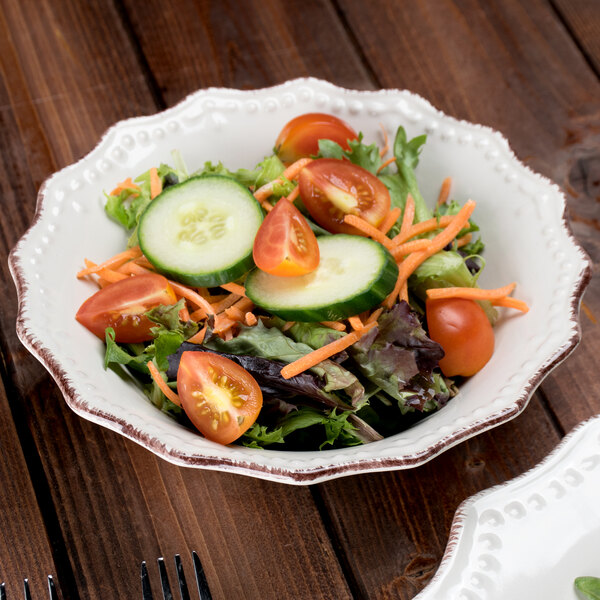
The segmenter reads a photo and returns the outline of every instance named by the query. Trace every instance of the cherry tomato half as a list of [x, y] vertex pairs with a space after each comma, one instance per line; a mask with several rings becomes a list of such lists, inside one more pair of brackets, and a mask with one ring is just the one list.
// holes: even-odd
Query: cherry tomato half
[[379, 226], [390, 209], [391, 202], [389, 192], [384, 183], [366, 169], [345, 160], [331, 159], [318, 159], [308, 164], [300, 173], [299, 178], [300, 194], [306, 208], [317, 223], [330, 232], [365, 235], [344, 222], [344, 215], [351, 214], [359, 216], [375, 227]]
[[439, 361], [442, 372], [449, 377], [460, 375], [465, 376], [473, 375], [483, 368], [492, 356], [494, 349], [494, 333], [491, 325], [483, 309], [474, 301], [465, 299], [451, 298], [451, 299], [426, 300], [426, 316], [430, 338], [440, 344], [445, 352], [445, 357]]
[[315, 236], [305, 219], [297, 208], [287, 198], [282, 198], [266, 216], [256, 235], [253, 248], [253, 255], [254, 261], [258, 268], [273, 275], [286, 277], [303, 275], [314, 271], [319, 263], [319, 247]]
[[262, 407], [262, 391], [253, 377], [242, 367], [228, 358], [209, 352], [186, 351], [182, 354], [177, 376], [177, 389], [184, 411], [197, 429], [208, 439], [223, 444], [228, 444], [239, 438], [255, 421]]
[[291, 163], [301, 158], [313, 156], [318, 154], [318, 139], [328, 139], [338, 143], [344, 150], [349, 150], [348, 141], [358, 139], [358, 135], [347, 123], [334, 116], [321, 113], [309, 113], [294, 118], [284, 126], [275, 143], [276, 152], [281, 160], [285, 163]]
[[175, 294], [165, 277], [157, 274], [149, 274], [132, 277], [108, 285], [97, 292], [83, 303], [76, 315], [76, 319], [98, 337], [104, 340], [106, 327], [112, 327], [115, 331], [115, 341], [123, 343], [136, 343], [151, 340], [153, 336], [150, 329], [156, 325], [144, 316], [145, 312], [159, 305], [173, 305], [177, 300]]

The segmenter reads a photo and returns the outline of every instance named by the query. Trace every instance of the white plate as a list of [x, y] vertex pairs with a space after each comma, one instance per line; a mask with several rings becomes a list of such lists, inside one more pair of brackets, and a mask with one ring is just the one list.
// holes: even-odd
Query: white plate
[[[377, 92], [346, 90], [315, 79], [298, 79], [273, 88], [252, 91], [202, 89], [163, 113], [122, 121], [110, 129], [87, 157], [51, 176], [40, 189], [34, 223], [10, 254], [10, 266], [19, 294], [18, 335], [26, 347], [44, 364], [59, 385], [70, 407], [81, 416], [119, 432], [176, 464], [236, 472], [301, 485], [359, 472], [407, 468], [419, 465], [459, 442], [510, 419], [523, 410], [536, 386], [552, 367], [565, 358], [579, 340], [578, 312], [580, 299], [591, 272], [588, 259], [571, 234], [565, 219], [565, 199], [559, 188], [518, 161], [499, 132], [443, 115], [425, 100], [407, 91], [385, 90]], [[368, 446], [305, 453], [218, 446], [181, 426], [154, 408], [132, 384], [102, 369], [103, 344], [73, 320], [78, 307], [94, 291], [92, 285], [74, 278], [86, 257], [100, 262], [125, 247], [126, 233], [104, 215], [102, 191], [161, 162], [171, 162], [171, 151], [178, 148], [191, 170], [208, 161], [223, 161], [229, 168], [252, 167], [270, 152], [279, 130], [292, 116], [313, 111], [335, 113], [364, 133], [366, 141], [381, 141], [380, 123], [392, 136], [400, 123], [411, 136], [428, 133], [417, 174], [424, 197], [433, 205], [443, 179], [450, 174], [454, 181], [453, 196], [462, 202], [471, 197], [478, 202], [474, 215], [485, 239], [487, 265], [481, 278], [482, 286], [495, 287], [517, 280], [517, 296], [532, 306], [528, 315], [505, 313], [496, 328], [496, 352], [486, 367], [462, 386], [460, 395], [439, 411], [405, 432]]]
[[600, 415], [579, 427], [566, 437], [556, 450], [536, 467], [518, 478], [480, 493], [462, 503], [455, 515], [446, 552], [441, 565], [433, 580], [414, 600], [575, 600], [579, 597], [573, 586], [574, 578], [581, 576], [600, 576]]

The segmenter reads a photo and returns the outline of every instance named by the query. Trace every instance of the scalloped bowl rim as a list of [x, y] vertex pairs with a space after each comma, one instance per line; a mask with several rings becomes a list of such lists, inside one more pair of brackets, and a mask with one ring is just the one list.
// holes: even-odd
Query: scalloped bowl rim
[[[491, 128], [450, 117], [435, 108], [425, 99], [409, 91], [389, 89], [374, 91], [345, 89], [315, 78], [300, 78], [271, 87], [254, 90], [240, 90], [213, 87], [196, 91], [174, 106], [158, 113], [125, 119], [110, 127], [91, 151], [81, 159], [51, 175], [40, 187], [33, 222], [9, 254], [9, 267], [17, 288], [19, 304], [16, 328], [21, 342], [47, 369], [61, 390], [68, 405], [80, 416], [118, 432], [167, 460], [178, 465], [234, 472], [275, 481], [297, 484], [309, 484], [356, 473], [411, 468], [426, 462], [452, 446], [515, 417], [523, 411], [535, 389], [546, 375], [569, 355], [579, 342], [581, 335], [578, 317], [579, 303], [591, 275], [590, 261], [571, 233], [566, 217], [566, 198], [555, 183], [536, 173], [517, 159], [504, 136]], [[71, 371], [45, 344], [30, 317], [29, 276], [27, 258], [32, 262], [29, 246], [41, 232], [46, 215], [47, 193], [56, 183], [67, 179], [70, 173], [99, 161], [105, 156], [119, 134], [135, 126], [165, 123], [177, 115], [184, 115], [204, 100], [206, 105], [189, 118], [190, 122], [218, 113], [208, 104], [217, 98], [224, 103], [263, 98], [263, 104], [271, 102], [265, 110], [274, 110], [291, 97], [300, 104], [305, 94], [313, 104], [324, 97], [331, 100], [330, 113], [338, 104], [351, 113], [366, 110], [381, 114], [382, 106], [396, 102], [396, 112], [420, 122], [424, 112], [433, 124], [437, 123], [431, 134], [435, 134], [439, 123], [450, 123], [449, 135], [459, 128], [475, 132], [486, 142], [481, 149], [497, 146], [491, 153], [502, 154], [506, 164], [544, 192], [544, 202], [553, 194], [561, 204], [559, 233], [563, 235], [565, 247], [578, 261], [578, 269], [568, 291], [568, 336], [552, 349], [528, 376], [521, 387], [496, 410], [480, 418], [462, 419], [462, 424], [451, 429], [441, 427], [428, 444], [417, 451], [384, 449], [384, 444], [398, 435], [366, 446], [318, 452], [284, 453], [274, 450], [257, 450], [218, 446], [203, 439], [199, 450], [185, 452], [119, 415], [88, 404], [82, 386], [71, 381]], [[430, 421], [443, 410], [420, 422]]]

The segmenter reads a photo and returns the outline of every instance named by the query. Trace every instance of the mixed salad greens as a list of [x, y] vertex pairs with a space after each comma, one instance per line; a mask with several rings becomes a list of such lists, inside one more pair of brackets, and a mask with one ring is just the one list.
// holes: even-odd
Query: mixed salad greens
[[283, 129], [272, 152], [253, 169], [231, 170], [221, 163], [208, 162], [191, 174], [176, 151], [171, 165], [163, 164], [117, 186], [106, 198], [106, 214], [129, 232], [128, 249], [99, 265], [88, 260], [79, 277], [93, 279], [102, 288], [82, 305], [76, 319], [106, 342], [105, 368], [126, 368], [137, 378], [153, 405], [181, 422], [196, 427], [209, 439], [222, 443], [237, 441], [247, 446], [307, 450], [363, 444], [397, 433], [446, 404], [457, 392], [457, 382], [481, 369], [493, 353], [496, 305], [527, 311], [525, 304], [508, 296], [515, 286], [483, 291], [477, 285], [484, 245], [470, 216], [475, 204], [449, 200], [449, 181], [445, 182], [434, 210], [428, 207], [418, 188], [415, 172], [426, 137], [409, 138], [400, 126], [393, 142], [393, 157], [384, 160], [389, 148], [367, 143], [349, 125], [330, 115], [310, 114], [293, 119]]

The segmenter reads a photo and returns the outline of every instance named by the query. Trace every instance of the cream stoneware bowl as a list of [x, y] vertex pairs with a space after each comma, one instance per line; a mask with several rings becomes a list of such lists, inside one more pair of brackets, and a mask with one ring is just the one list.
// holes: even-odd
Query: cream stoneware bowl
[[[70, 407], [81, 416], [118, 432], [175, 464], [233, 472], [286, 483], [307, 484], [356, 473], [408, 468], [422, 464], [456, 444], [519, 415], [543, 377], [573, 350], [580, 338], [578, 315], [581, 296], [590, 276], [590, 262], [572, 236], [565, 217], [565, 197], [554, 183], [528, 169], [516, 158], [501, 133], [444, 115], [423, 98], [404, 90], [349, 91], [316, 79], [297, 79], [272, 88], [249, 91], [210, 89], [197, 91], [172, 108], [155, 115], [128, 119], [110, 128], [89, 155], [51, 176], [40, 188], [34, 222], [12, 251], [9, 260], [19, 299], [17, 331], [22, 342], [51, 373]], [[292, 452], [217, 445], [179, 424], [150, 404], [133, 383], [103, 368], [103, 344], [75, 321], [74, 316], [81, 303], [94, 291], [93, 285], [75, 278], [85, 257], [101, 261], [125, 248], [126, 232], [105, 216], [103, 191], [112, 189], [115, 183], [164, 162], [171, 162], [171, 150], [178, 149], [191, 171], [208, 161], [221, 161], [230, 168], [251, 167], [270, 153], [280, 128], [294, 116], [308, 112], [327, 112], [345, 119], [369, 142], [382, 142], [380, 123], [391, 137], [402, 124], [410, 137], [424, 133], [428, 136], [416, 174], [424, 197], [432, 206], [445, 176], [453, 176], [453, 197], [462, 202], [472, 197], [477, 203], [474, 215], [486, 243], [486, 267], [480, 280], [482, 287], [495, 287], [514, 281], [518, 282], [516, 295], [532, 308], [526, 315], [503, 309], [496, 329], [496, 351], [484, 369], [461, 386], [460, 393], [442, 409], [401, 434], [363, 446], [314, 452]]]

